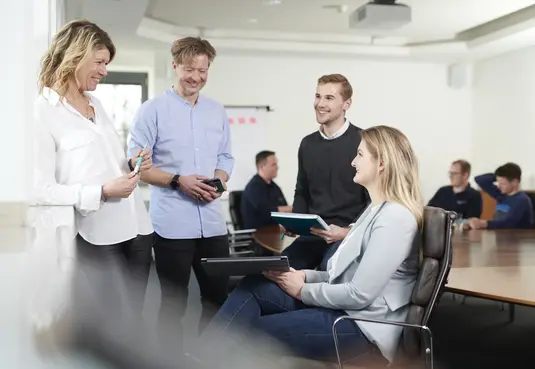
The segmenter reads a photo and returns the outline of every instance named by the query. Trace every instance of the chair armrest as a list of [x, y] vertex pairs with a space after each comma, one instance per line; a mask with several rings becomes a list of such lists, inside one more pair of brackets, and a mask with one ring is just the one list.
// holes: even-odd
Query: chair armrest
[[254, 250], [252, 249], [253, 243], [253, 233], [257, 230], [253, 229], [246, 229], [244, 230], [228, 230], [229, 246], [229, 250], [231, 255], [245, 255], [254, 254]]
[[251, 234], [257, 231], [255, 230], [257, 229], [245, 229], [243, 230], [234, 230], [230, 231], [229, 229], [229, 234], [233, 235], [246, 234]]
[[359, 318], [348, 316], [341, 316], [337, 318], [333, 324], [333, 330], [339, 321], [345, 320], [360, 321], [380, 324], [393, 325], [400, 326], [408, 328], [413, 328], [427, 331], [430, 333], [430, 329], [426, 326], [421, 325], [402, 322], [383, 320], [371, 319], [363, 318]]
[[338, 339], [336, 333], [336, 328], [337, 324], [343, 320], [359, 321], [373, 323], [389, 325], [400, 326], [406, 328], [412, 328], [420, 330], [423, 334], [425, 332], [429, 344], [425, 351], [429, 359], [429, 368], [433, 369], [434, 364], [433, 359], [433, 340], [431, 331], [429, 327], [422, 325], [403, 322], [373, 319], [363, 318], [359, 318], [348, 316], [339, 316], [335, 321], [332, 328], [332, 332], [335, 343], [336, 350], [339, 367], [341, 369], [343, 369], [341, 359], [339, 354], [339, 350]]
[[229, 239], [233, 241], [244, 241], [244, 240], [253, 242], [252, 241], [253, 239], [253, 235], [256, 230], [252, 229], [245, 229], [247, 230], [230, 231], [229, 229], [228, 235]]

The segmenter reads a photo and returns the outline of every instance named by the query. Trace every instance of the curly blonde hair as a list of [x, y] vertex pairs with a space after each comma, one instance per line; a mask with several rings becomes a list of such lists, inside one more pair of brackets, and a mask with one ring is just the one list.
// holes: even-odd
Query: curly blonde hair
[[61, 29], [54, 37], [48, 49], [42, 58], [39, 79], [39, 91], [42, 92], [44, 87], [54, 88], [60, 96], [64, 96], [67, 90], [69, 79], [73, 77], [83, 61], [90, 57], [93, 52], [105, 48], [110, 52], [110, 62], [115, 57], [116, 49], [111, 39], [107, 33], [95, 24], [86, 20], [74, 20], [64, 25]]

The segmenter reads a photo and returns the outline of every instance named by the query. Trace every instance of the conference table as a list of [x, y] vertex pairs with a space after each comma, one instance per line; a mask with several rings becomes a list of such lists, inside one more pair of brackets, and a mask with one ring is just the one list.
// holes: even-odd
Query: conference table
[[[510, 319], [514, 319], [514, 305], [522, 305], [535, 307], [535, 229], [523, 230], [461, 230], [455, 229], [453, 235], [453, 259], [446, 289], [452, 293], [488, 299], [508, 303]], [[257, 230], [253, 236], [257, 243], [274, 254], [279, 254], [295, 240], [290, 237], [282, 237], [279, 227], [275, 226]]]

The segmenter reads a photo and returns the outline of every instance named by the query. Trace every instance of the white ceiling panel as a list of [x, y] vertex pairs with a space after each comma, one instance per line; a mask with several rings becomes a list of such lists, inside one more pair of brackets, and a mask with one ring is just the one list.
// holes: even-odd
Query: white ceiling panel
[[[264, 0], [153, 0], [147, 16], [184, 27], [202, 27], [210, 29], [225, 29], [288, 32], [300, 32], [369, 35], [384, 35], [407, 38], [412, 41], [441, 38], [452, 38], [458, 33], [534, 4], [534, 0], [398, 0], [412, 7], [412, 23], [393, 31], [354, 30], [349, 28], [349, 14], [368, 1], [364, 0], [282, 0], [280, 4], [271, 6], [264, 5]], [[323, 6], [339, 6], [348, 10], [343, 14], [332, 8], [327, 9]]]

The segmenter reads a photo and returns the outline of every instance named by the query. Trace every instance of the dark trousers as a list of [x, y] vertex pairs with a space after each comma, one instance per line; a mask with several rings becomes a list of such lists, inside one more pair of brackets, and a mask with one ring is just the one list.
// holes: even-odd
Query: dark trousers
[[121, 310], [129, 310], [140, 318], [142, 313], [152, 258], [151, 254], [153, 239], [153, 234], [148, 235], [140, 235], [133, 239], [116, 244], [106, 245], [92, 245], [79, 235], [76, 237], [78, 268], [81, 273], [80, 277], [87, 283], [95, 295], [95, 299], [101, 303], [116, 307]]
[[201, 294], [202, 314], [199, 324], [199, 331], [202, 331], [204, 327], [228, 297], [228, 277], [211, 277], [204, 270], [200, 263], [201, 258], [220, 257], [229, 257], [229, 244], [227, 235], [207, 238], [191, 239], [166, 239], [156, 234], [154, 245], [156, 268], [161, 288], [161, 303], [159, 317], [160, 333], [169, 334], [181, 341], [182, 337], [182, 326], [180, 321], [186, 312], [188, 293], [188, 286], [192, 267], [199, 285]]
[[[332, 332], [333, 323], [339, 316], [346, 315], [345, 311], [318, 307], [307, 306], [302, 302], [288, 295], [276, 284], [261, 276], [246, 276], [229, 296], [227, 300], [201, 336], [202, 340], [205, 360], [211, 363], [230, 364], [226, 361], [247, 355], [247, 342], [256, 346], [250, 355], [257, 356], [260, 348], [272, 350], [278, 346], [294, 355], [316, 360], [336, 360], [336, 355]], [[346, 361], [368, 352], [373, 347], [354, 322], [345, 320], [337, 324], [337, 333], [342, 357]], [[243, 349], [238, 353], [235, 349]], [[268, 342], [261, 343], [265, 338]]]
[[297, 270], [304, 269], [314, 269], [320, 265], [329, 246], [322, 238], [314, 236], [300, 236], [288, 247], [280, 254], [288, 257], [290, 266]]
[[319, 266], [318, 265], [318, 270], [323, 271], [327, 271], [327, 267], [329, 259], [332, 257], [337, 250], [340, 245], [343, 241], [339, 241], [329, 245], [326, 251], [323, 256], [323, 258]]
[[114, 367], [127, 369], [174, 368], [169, 359], [166, 364], [162, 357], [157, 365], [155, 358], [159, 357], [158, 350], [151, 344], [142, 320], [142, 313], [151, 262], [151, 254], [153, 239], [152, 234], [111, 245], [95, 245], [91, 244], [78, 235], [76, 239], [77, 253], [77, 262], [74, 274], [72, 315], [69, 320], [73, 336], [70, 343], [75, 348], [94, 354], [114, 365]]

